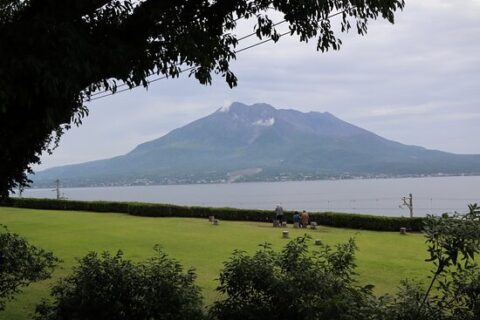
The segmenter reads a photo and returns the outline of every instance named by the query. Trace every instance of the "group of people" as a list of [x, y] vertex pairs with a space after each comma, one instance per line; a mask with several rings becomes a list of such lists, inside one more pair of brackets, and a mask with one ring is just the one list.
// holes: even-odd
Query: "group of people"
[[300, 213], [297, 211], [294, 212], [293, 219], [294, 224], [297, 223], [298, 223], [300, 227], [307, 228], [307, 227], [309, 223], [309, 213], [304, 210]]
[[[308, 226], [309, 222], [309, 213], [304, 210], [300, 213], [297, 211], [294, 212], [293, 219], [293, 224], [298, 223], [298, 226], [306, 228]], [[280, 222], [281, 224], [284, 220], [284, 214], [283, 209], [279, 204], [275, 209], [276, 220]]]

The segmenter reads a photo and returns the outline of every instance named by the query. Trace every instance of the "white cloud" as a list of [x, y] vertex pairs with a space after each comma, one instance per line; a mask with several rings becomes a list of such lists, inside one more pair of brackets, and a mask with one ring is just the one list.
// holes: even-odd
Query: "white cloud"
[[230, 108], [230, 105], [225, 105], [223, 106], [217, 110], [220, 112], [229, 112]]
[[374, 108], [369, 110], [366, 114], [368, 116], [378, 117], [379, 116], [383, 117], [386, 116], [392, 116], [413, 115], [417, 115], [428, 114], [442, 107], [443, 103], [427, 103], [427, 104], [407, 106], [387, 106], [380, 108]]
[[273, 126], [275, 122], [275, 120], [274, 118], [271, 118], [267, 119], [261, 119], [254, 122], [254, 125], [262, 126], [267, 127]]

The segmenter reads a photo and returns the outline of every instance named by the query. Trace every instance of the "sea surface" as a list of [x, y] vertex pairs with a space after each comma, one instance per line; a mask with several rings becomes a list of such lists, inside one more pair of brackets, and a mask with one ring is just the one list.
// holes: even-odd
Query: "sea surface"
[[[393, 216], [410, 216], [410, 211], [405, 207], [400, 207], [403, 202], [401, 198], [413, 194], [413, 216], [420, 216], [450, 212], [465, 212], [469, 203], [480, 202], [480, 177], [465, 176], [463, 177], [440, 177], [381, 179], [302, 181], [280, 182], [264, 182], [216, 184], [142, 186], [75, 188], [62, 188], [61, 193], [64, 197], [74, 200], [106, 200], [152, 202], [185, 205], [263, 209], [273, 209], [279, 203], [286, 210], [332, 211]], [[23, 197], [56, 198], [56, 191], [51, 189], [28, 189], [23, 192]]]

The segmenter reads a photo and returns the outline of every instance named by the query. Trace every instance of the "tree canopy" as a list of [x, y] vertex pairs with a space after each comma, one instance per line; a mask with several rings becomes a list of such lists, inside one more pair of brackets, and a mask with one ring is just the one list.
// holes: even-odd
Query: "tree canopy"
[[288, 25], [290, 34], [298, 36], [301, 42], [316, 39], [318, 50], [340, 49], [341, 41], [334, 31], [329, 15], [340, 14], [341, 31], [348, 31], [352, 26], [361, 36], [367, 32], [367, 22], [380, 17], [394, 23], [394, 13], [405, 5], [403, 0], [309, 0], [298, 1], [278, 0], [162, 0], [0, 0], [0, 109], [0, 197], [6, 197], [15, 187], [27, 185], [32, 164], [39, 163], [42, 152], [51, 152], [58, 145], [60, 136], [73, 125], [80, 125], [88, 110], [85, 104], [95, 93], [106, 91], [116, 92], [117, 83], [124, 83], [130, 87], [141, 85], [148, 86], [148, 77], [154, 74], [177, 78], [181, 71], [191, 67], [190, 74], [202, 84], [211, 84], [213, 74], [222, 75], [230, 87], [237, 85], [237, 79], [229, 64], [236, 56], [238, 37], [235, 32], [239, 19], [255, 19], [257, 38], [279, 40], [279, 33], [269, 15], [273, 11], [280, 12]]

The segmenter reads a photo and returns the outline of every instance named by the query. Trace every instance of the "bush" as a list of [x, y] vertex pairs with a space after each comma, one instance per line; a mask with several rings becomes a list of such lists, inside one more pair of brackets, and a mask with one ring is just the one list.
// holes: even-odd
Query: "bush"
[[107, 212], [129, 213], [129, 203], [125, 202], [101, 201], [86, 201], [64, 200], [49, 199], [27, 198], [10, 198], [4, 205], [25, 208], [53, 210], [67, 210], [84, 211]]
[[52, 253], [36, 247], [30, 244], [24, 239], [16, 234], [11, 233], [4, 227], [0, 226], [0, 311], [4, 310], [6, 301], [12, 299], [19, 292], [21, 287], [27, 286], [33, 282], [49, 278], [55, 267], [59, 261]]
[[317, 222], [318, 224], [336, 227], [382, 231], [399, 231], [400, 228], [404, 227], [412, 231], [422, 231], [425, 219], [421, 217], [412, 218], [379, 216], [328, 212], [323, 213], [314, 213], [310, 215], [311, 220]]
[[219, 320], [274, 320], [287, 319], [291, 320], [316, 319], [369, 319], [375, 305], [370, 302], [375, 300], [372, 294], [370, 286], [364, 287], [356, 286], [353, 278], [355, 265], [354, 260], [355, 244], [352, 239], [347, 243], [338, 245], [335, 250], [328, 246], [324, 246], [320, 251], [308, 252], [307, 237], [296, 239], [288, 243], [281, 253], [274, 252], [268, 244], [251, 256], [241, 251], [236, 251], [231, 259], [225, 263], [224, 269], [220, 275], [220, 284], [217, 289], [225, 298], [214, 303], [210, 311], [212, 317]]
[[170, 259], [157, 247], [157, 255], [144, 263], [134, 263], [123, 258], [123, 254], [119, 251], [114, 257], [107, 253], [100, 256], [93, 252], [86, 255], [73, 270], [73, 274], [62, 280], [53, 287], [51, 294], [54, 302], [43, 301], [36, 309], [36, 320], [84, 320], [91, 319], [114, 320], [151, 320], [155, 319], [170, 320], [190, 320], [203, 319], [202, 303], [199, 289], [194, 283], [196, 276], [192, 269], [183, 274], [181, 265], [177, 262]]
[[[112, 212], [125, 213], [138, 216], [157, 217], [175, 217], [206, 218], [212, 215], [222, 220], [253, 221], [264, 222], [271, 221], [274, 217], [273, 211], [248, 209], [222, 208], [215, 208], [191, 206], [182, 206], [166, 204], [131, 202], [96, 201], [81, 201], [46, 199], [20, 198], [11, 198], [6, 205], [17, 207], [37, 209], [62, 210], [92, 211], [99, 212]], [[321, 225], [344, 228], [348, 228], [381, 231], [398, 231], [401, 227], [405, 227], [411, 231], [421, 231], [423, 228], [424, 218], [415, 218], [393, 217], [327, 212], [321, 212], [319, 213], [310, 213], [310, 219]], [[293, 212], [286, 211], [283, 216], [290, 222], [292, 221]]]

